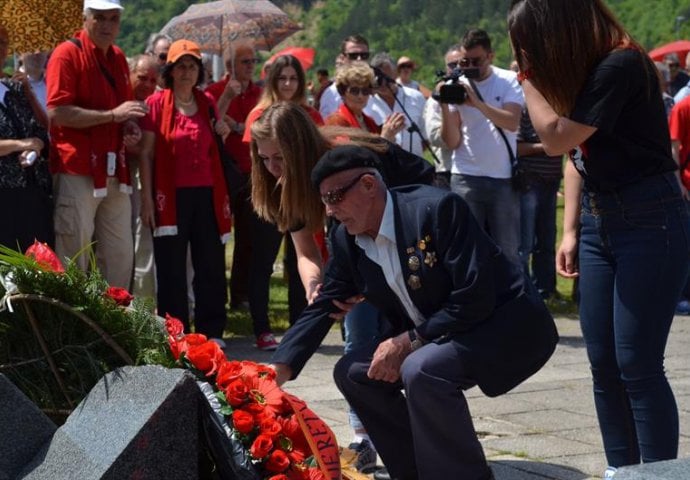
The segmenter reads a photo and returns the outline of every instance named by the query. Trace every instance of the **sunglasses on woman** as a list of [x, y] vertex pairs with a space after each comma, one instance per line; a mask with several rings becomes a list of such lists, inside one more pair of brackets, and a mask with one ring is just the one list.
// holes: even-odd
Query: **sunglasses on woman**
[[348, 87], [347, 92], [355, 96], [360, 95], [367, 96], [372, 94], [372, 88], [368, 87]]

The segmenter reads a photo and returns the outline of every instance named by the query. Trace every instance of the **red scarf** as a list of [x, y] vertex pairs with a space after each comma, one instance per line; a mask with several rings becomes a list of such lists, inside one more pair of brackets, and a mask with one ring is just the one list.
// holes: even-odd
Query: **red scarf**
[[[92, 92], [89, 102], [83, 106], [88, 109], [104, 110], [114, 108], [126, 101], [132, 99], [131, 87], [128, 76], [129, 72], [125, 56], [119, 48], [112, 46], [115, 61], [114, 65], [107, 65], [100, 62], [96, 55], [96, 47], [84, 29], [74, 35], [81, 43], [80, 51], [84, 69], [87, 74], [89, 85], [82, 85]], [[120, 184], [120, 191], [132, 194], [131, 180], [123, 143], [122, 125], [113, 122], [89, 128], [90, 146], [90, 157], [91, 174], [94, 185], [94, 197], [103, 197], [107, 195], [107, 163], [108, 151], [116, 155], [115, 175]], [[104, 95], [96, 93], [106, 91], [114, 92], [115, 102], [104, 106]], [[104, 72], [109, 72], [112, 85]]]
[[[350, 109], [343, 103], [339, 106], [338, 112], [352, 127], [361, 129], [361, 126], [357, 119]], [[370, 133], [379, 134], [381, 130], [372, 118], [363, 113], [362, 112], [362, 116], [367, 129]]]
[[[174, 95], [172, 89], [165, 89], [162, 96], [162, 106], [160, 123], [156, 138], [154, 166], [155, 206], [157, 215], [154, 236], [177, 235], [176, 199], [174, 142], [175, 118]], [[213, 182], [213, 197], [214, 209], [220, 237], [223, 244], [228, 239], [231, 228], [231, 216], [229, 198], [226, 187], [219, 153], [214, 140], [211, 146], [211, 163]], [[199, 111], [204, 119], [201, 126], [205, 123], [215, 136], [209, 115], [210, 102], [202, 91], [195, 88], [193, 92]]]

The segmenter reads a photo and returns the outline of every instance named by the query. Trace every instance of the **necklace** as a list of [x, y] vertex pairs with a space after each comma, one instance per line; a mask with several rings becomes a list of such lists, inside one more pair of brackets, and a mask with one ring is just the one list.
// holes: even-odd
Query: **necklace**
[[182, 106], [188, 106], [192, 105], [194, 101], [194, 97], [193, 96], [189, 99], [191, 100], [185, 101], [181, 100], [179, 97], [175, 96], [175, 99], [176, 103]]

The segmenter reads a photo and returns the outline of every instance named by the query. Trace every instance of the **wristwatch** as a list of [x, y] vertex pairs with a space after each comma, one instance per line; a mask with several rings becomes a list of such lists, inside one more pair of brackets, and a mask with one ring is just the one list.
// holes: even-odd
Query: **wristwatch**
[[411, 347], [412, 351], [415, 351], [422, 347], [424, 344], [420, 338], [418, 337], [415, 329], [410, 329], [412, 330], [408, 330], [409, 340], [410, 338]]

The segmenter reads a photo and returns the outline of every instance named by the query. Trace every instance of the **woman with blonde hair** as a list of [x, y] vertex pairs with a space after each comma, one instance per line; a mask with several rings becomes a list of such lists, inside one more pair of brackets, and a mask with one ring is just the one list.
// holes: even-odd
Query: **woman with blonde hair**
[[365, 114], [364, 110], [374, 90], [375, 77], [372, 68], [364, 62], [353, 62], [340, 67], [336, 73], [335, 84], [338, 92], [341, 96], [343, 101], [337, 111], [326, 119], [326, 125], [334, 125], [346, 127], [358, 128], [373, 133], [379, 134], [384, 138], [395, 143], [395, 135], [406, 126], [402, 115], [389, 116], [382, 126], [377, 125], [373, 118]]

